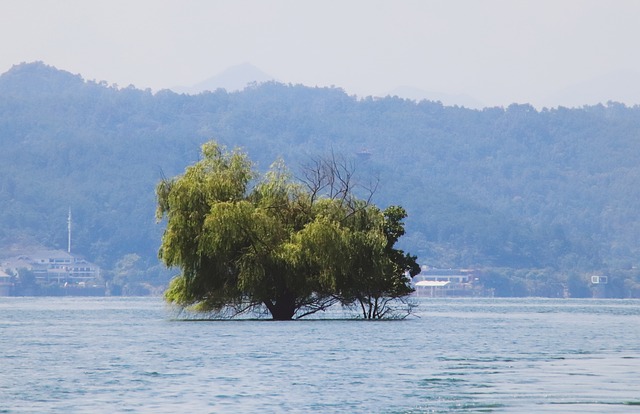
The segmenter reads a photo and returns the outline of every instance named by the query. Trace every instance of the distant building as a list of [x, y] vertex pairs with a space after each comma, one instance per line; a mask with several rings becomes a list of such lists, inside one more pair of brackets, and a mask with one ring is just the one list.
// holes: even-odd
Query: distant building
[[8, 274], [0, 269], [0, 296], [9, 296], [11, 292], [12, 286], [13, 288], [12, 277]]
[[21, 269], [25, 269], [33, 272], [38, 283], [47, 285], [52, 284], [65, 285], [63, 284], [79, 285], [83, 285], [96, 282], [100, 274], [100, 268], [96, 265], [89, 262], [82, 258], [66, 252], [58, 250], [40, 250], [36, 251], [26, 252], [14, 257], [8, 259], [2, 263], [0, 267], [6, 272], [11, 272], [15, 274]]
[[472, 296], [478, 293], [474, 285], [476, 277], [474, 269], [438, 269], [422, 266], [422, 272], [413, 278], [413, 283], [416, 290], [416, 295], [421, 296]]
[[368, 149], [364, 148], [362, 149], [356, 153], [358, 158], [362, 160], [367, 160], [371, 158], [372, 154]]

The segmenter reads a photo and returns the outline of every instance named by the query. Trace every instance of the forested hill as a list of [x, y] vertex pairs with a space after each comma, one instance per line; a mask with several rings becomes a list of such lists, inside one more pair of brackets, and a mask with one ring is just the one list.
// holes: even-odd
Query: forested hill
[[199, 158], [200, 145], [211, 138], [229, 147], [242, 146], [262, 171], [279, 156], [294, 172], [313, 157], [335, 154], [353, 162], [361, 182], [380, 178], [374, 201], [380, 205], [400, 204], [408, 210], [407, 231], [401, 247], [419, 256], [419, 263], [440, 267], [537, 268], [564, 274], [575, 273], [632, 271], [640, 256], [640, 108], [613, 103], [573, 109], [561, 108], [538, 111], [528, 105], [473, 110], [426, 101], [417, 103], [393, 97], [356, 99], [340, 89], [266, 83], [231, 94], [221, 90], [192, 96], [111, 86], [104, 82], [93, 82], [41, 63], [19, 64], [0, 77], [0, 241], [3, 246], [34, 241], [50, 247], [66, 247], [66, 215], [71, 206], [74, 223], [74, 249], [108, 269], [128, 253], [140, 254], [147, 268], [158, 265], [156, 257], [163, 226], [154, 222], [155, 186], [162, 176], [172, 177]]

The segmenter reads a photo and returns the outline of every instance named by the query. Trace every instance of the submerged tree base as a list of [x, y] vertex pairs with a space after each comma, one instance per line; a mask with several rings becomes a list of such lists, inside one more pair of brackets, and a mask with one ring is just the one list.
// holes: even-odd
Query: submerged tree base
[[326, 305], [320, 309], [300, 311], [283, 318], [274, 317], [271, 311], [264, 305], [254, 306], [228, 306], [214, 310], [202, 310], [195, 306], [183, 306], [175, 305], [170, 307], [176, 314], [175, 320], [195, 321], [252, 320], [291, 321], [303, 319], [308, 320], [369, 320], [373, 321], [396, 320], [402, 320], [413, 315], [418, 305], [414, 299], [404, 298], [387, 302], [386, 312], [372, 313], [370, 318], [368, 313], [363, 312], [360, 304], [343, 305], [336, 301]]

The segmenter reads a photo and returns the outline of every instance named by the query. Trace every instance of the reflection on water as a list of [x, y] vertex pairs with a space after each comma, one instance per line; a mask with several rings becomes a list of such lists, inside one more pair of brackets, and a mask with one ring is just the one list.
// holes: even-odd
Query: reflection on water
[[353, 413], [538, 412], [568, 413], [637, 412], [640, 395], [640, 302], [618, 300], [463, 299], [424, 299], [415, 318], [399, 321], [375, 322], [347, 320], [321, 320], [282, 322], [249, 320], [239, 321], [177, 321], [158, 298], [0, 298], [0, 351], [2, 359], [0, 382], [0, 412], [217, 412], [349, 412]]

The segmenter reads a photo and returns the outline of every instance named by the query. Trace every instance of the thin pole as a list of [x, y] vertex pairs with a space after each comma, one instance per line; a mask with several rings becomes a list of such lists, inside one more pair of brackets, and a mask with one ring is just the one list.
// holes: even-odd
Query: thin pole
[[68, 218], [68, 253], [71, 253], [71, 210], [69, 207]]

